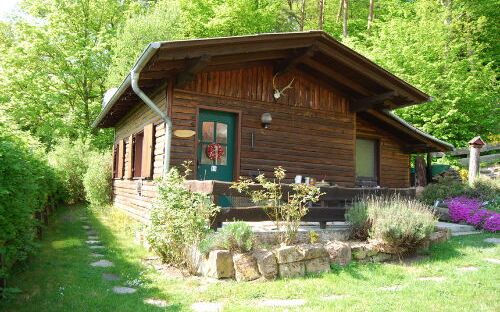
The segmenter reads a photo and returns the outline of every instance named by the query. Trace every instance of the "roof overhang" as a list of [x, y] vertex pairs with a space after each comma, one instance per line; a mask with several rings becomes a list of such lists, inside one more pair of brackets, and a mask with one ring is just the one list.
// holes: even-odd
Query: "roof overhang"
[[[428, 95], [407, 83], [351, 49], [342, 44], [323, 31], [310, 31], [308, 32], [278, 33], [231, 37], [158, 42], [150, 44], [145, 51], [154, 47], [156, 52], [152, 54], [148, 53], [148, 59], [144, 59], [144, 52], [137, 62], [144, 63], [139, 83], [140, 88], [149, 94], [153, 93], [168, 81], [179, 87], [194, 76], [197, 72], [221, 69], [239, 68], [245, 63], [268, 61], [275, 65], [275, 71], [283, 72], [293, 69], [315, 76], [349, 99], [351, 111], [360, 112], [372, 109], [394, 109], [429, 101]], [[94, 122], [93, 127], [112, 127], [127, 114], [130, 109], [138, 103], [139, 99], [130, 87], [131, 78], [127, 76]]]

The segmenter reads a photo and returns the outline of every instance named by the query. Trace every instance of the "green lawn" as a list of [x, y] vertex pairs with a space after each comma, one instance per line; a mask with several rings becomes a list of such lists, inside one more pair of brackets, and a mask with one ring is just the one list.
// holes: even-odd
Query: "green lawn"
[[[411, 265], [397, 264], [365, 265], [352, 264], [345, 268], [335, 267], [330, 274], [299, 279], [244, 283], [229, 282], [207, 283], [200, 279], [192, 278], [184, 279], [166, 278], [154, 270], [143, 266], [141, 259], [147, 256], [148, 252], [133, 242], [133, 231], [138, 225], [115, 210], [100, 212], [93, 212], [81, 207], [62, 207], [52, 218], [50, 227], [45, 233], [40, 252], [16, 272], [8, 285], [23, 290], [20, 294], [12, 294], [0, 304], [1, 311], [160, 311], [165, 309], [145, 304], [143, 300], [147, 298], [165, 299], [170, 305], [166, 311], [189, 311], [192, 303], [200, 301], [224, 302], [224, 311], [266, 311], [257, 304], [263, 299], [306, 299], [305, 306], [285, 309], [294, 311], [500, 311], [500, 265], [487, 262], [486, 258], [500, 259], [500, 246], [483, 242], [486, 237], [500, 237], [494, 234], [473, 235], [454, 238], [449, 242], [432, 247], [429, 258]], [[112, 268], [93, 268], [88, 265], [93, 259], [85, 242], [87, 236], [78, 217], [89, 214], [91, 223], [108, 249], [103, 254], [116, 265]], [[116, 285], [123, 285], [126, 281], [138, 285], [139, 291], [129, 295], [115, 295], [110, 289]], [[119, 273], [125, 281], [112, 282], [102, 281], [101, 272]], [[443, 276], [443, 281], [419, 281], [418, 277]], [[479, 270], [471, 272], [458, 272], [457, 267], [474, 266]], [[402, 288], [396, 291], [380, 290], [397, 284]], [[333, 295], [346, 295], [340, 299], [328, 300], [324, 298]], [[267, 308], [271, 311], [280, 311], [286, 308]]]

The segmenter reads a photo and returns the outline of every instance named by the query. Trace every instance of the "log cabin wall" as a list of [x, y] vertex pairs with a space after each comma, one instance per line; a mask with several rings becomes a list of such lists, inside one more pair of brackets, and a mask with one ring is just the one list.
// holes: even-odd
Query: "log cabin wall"
[[[294, 79], [293, 84], [278, 101], [273, 101], [273, 68], [268, 64], [231, 70], [205, 72], [198, 74], [193, 81], [182, 89], [175, 89], [172, 111], [172, 120], [175, 129], [188, 129], [196, 131], [196, 123], [197, 107], [202, 106], [241, 111], [241, 136], [240, 175], [246, 176], [260, 172], [270, 176], [274, 167], [282, 166], [286, 169], [290, 181], [297, 174], [328, 180], [342, 186], [354, 186], [354, 161], [353, 156], [355, 132], [355, 114], [349, 112], [347, 100], [311, 77], [299, 72], [291, 72], [277, 78], [275, 84], [281, 89]], [[186, 159], [195, 162], [195, 153], [196, 145], [195, 138], [183, 139], [173, 137], [172, 164], [177, 165]], [[271, 112], [273, 120], [270, 129], [262, 129], [260, 118], [264, 112]], [[251, 143], [252, 134], [254, 138], [254, 147]]]
[[390, 133], [379, 128], [369, 121], [358, 118], [356, 122], [356, 132], [358, 137], [365, 137], [379, 140], [379, 171], [380, 185], [383, 187], [399, 188], [404, 187], [410, 187], [409, 154], [403, 153], [401, 150], [403, 142], [397, 139]]
[[[164, 124], [159, 117], [148, 107], [144, 103], [140, 103], [120, 121], [115, 128], [115, 145], [121, 140], [125, 140], [124, 166], [125, 170], [123, 179], [113, 179], [113, 201], [114, 205], [140, 221], [146, 222], [149, 218], [149, 212], [152, 206], [153, 201], [157, 195], [157, 191], [152, 179], [148, 179], [126, 178], [131, 176], [129, 161], [131, 160], [131, 148], [129, 144], [129, 137], [134, 134], [142, 131], [147, 124], [154, 123], [153, 178], [157, 178], [162, 176], [163, 168], [164, 142], [164, 135], [165, 131]], [[151, 98], [157, 104], [160, 109], [166, 110], [166, 92], [163, 90]], [[137, 189], [137, 183], [141, 183], [142, 182], [140, 195]]]

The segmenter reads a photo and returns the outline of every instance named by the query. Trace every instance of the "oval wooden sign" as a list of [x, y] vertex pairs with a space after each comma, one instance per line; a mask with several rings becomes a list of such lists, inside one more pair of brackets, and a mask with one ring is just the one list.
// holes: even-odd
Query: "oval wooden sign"
[[175, 136], [181, 138], [187, 138], [191, 137], [195, 135], [195, 131], [191, 130], [175, 130], [174, 133]]

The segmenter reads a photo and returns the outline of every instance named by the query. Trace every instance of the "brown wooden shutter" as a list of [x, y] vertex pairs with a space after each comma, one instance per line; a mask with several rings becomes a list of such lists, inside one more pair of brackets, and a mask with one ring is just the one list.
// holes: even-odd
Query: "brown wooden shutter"
[[147, 178], [152, 178], [152, 168], [153, 146], [154, 130], [154, 126], [152, 123], [145, 126], [143, 134], [142, 159], [142, 167], [141, 171], [142, 177]]
[[126, 169], [125, 173], [127, 179], [131, 179], [133, 175], [133, 135], [131, 135], [128, 139], [127, 150]]
[[118, 146], [118, 163], [117, 174], [117, 178], [123, 178], [124, 160], [124, 140], [120, 140]]
[[116, 164], [117, 156], [118, 156], [116, 152], [116, 145], [114, 145], [112, 151], [112, 168], [111, 173], [112, 177], [111, 177], [112, 179], [117, 177], [117, 171], [116, 173], [117, 167], [117, 162]]

